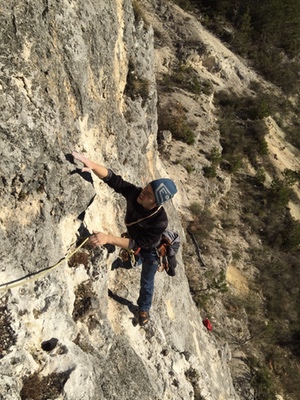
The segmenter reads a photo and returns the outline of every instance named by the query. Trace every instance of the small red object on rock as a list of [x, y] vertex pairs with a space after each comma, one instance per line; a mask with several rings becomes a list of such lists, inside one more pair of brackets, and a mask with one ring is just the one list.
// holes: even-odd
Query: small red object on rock
[[210, 331], [214, 330], [213, 329], [212, 325], [209, 319], [208, 320], [207, 318], [203, 320], [203, 323], [206, 328]]

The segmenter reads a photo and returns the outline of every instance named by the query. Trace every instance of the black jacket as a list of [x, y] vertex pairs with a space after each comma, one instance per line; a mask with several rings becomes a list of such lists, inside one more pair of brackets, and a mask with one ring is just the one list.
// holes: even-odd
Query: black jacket
[[137, 198], [142, 190], [143, 189], [125, 181], [121, 176], [115, 174], [113, 171], [109, 170], [108, 176], [102, 180], [106, 183], [118, 193], [122, 194], [125, 198], [127, 202], [127, 206], [125, 220], [126, 225], [144, 218], [149, 217], [133, 225], [127, 226], [128, 237], [131, 239], [129, 247], [135, 249], [139, 247], [145, 249], [155, 247], [159, 244], [162, 232], [168, 227], [168, 221], [166, 213], [162, 206], [158, 211], [158, 207], [151, 210], [147, 210], [137, 202]]

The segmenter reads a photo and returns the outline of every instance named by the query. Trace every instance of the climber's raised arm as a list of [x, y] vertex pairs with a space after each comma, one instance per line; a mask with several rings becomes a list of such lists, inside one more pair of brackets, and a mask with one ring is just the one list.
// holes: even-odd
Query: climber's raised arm
[[83, 155], [79, 153], [75, 152], [72, 152], [72, 156], [77, 160], [83, 163], [86, 167], [82, 168], [82, 172], [88, 172], [92, 171], [98, 178], [102, 179], [107, 177], [108, 173], [108, 169], [105, 167], [92, 161]]

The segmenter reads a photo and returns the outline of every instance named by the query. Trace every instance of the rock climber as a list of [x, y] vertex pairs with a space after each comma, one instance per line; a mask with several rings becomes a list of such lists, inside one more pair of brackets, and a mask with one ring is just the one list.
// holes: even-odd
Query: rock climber
[[82, 172], [92, 171], [96, 176], [117, 192], [125, 197], [127, 204], [125, 219], [125, 224], [127, 228], [127, 237], [119, 237], [101, 232], [93, 233], [88, 241], [94, 246], [111, 245], [136, 251], [140, 249], [139, 253], [142, 261], [142, 266], [139, 296], [137, 302], [139, 309], [139, 325], [143, 326], [147, 324], [150, 318], [149, 313], [153, 299], [155, 274], [158, 268], [159, 260], [156, 249], [160, 242], [163, 231], [167, 228], [168, 222], [167, 216], [162, 204], [169, 200], [176, 194], [177, 190], [175, 183], [171, 179], [165, 178], [157, 179], [152, 181], [143, 189], [125, 181], [120, 175], [117, 175], [111, 170], [90, 160], [83, 155], [73, 151], [72, 156], [77, 160], [84, 164]]

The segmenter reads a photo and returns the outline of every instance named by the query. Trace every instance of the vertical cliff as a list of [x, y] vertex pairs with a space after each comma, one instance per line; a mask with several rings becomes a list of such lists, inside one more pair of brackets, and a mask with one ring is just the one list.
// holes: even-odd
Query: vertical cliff
[[[104, 184], [88, 174], [78, 174], [80, 166], [72, 163], [68, 154], [73, 150], [84, 152], [91, 158], [110, 167], [134, 183], [142, 185], [165, 171], [157, 154], [157, 99], [154, 69], [153, 30], [142, 19], [130, 0], [91, 1], [67, 0], [41, 0], [33, 2], [8, 0], [0, 9], [1, 40], [0, 75], [1, 198], [0, 235], [1, 284], [11, 282], [53, 265], [75, 249], [77, 240], [93, 230], [101, 230], [118, 235], [123, 231], [123, 201]], [[4, 400], [37, 399], [125, 399], [180, 399], [233, 400], [238, 398], [233, 388], [228, 367], [229, 353], [227, 347], [219, 348], [215, 340], [204, 328], [199, 314], [191, 299], [183, 265], [180, 259], [177, 276], [171, 279], [166, 273], [158, 274], [151, 323], [145, 330], [135, 325], [133, 315], [139, 288], [139, 270], [111, 269], [118, 252], [110, 254], [106, 248], [90, 249], [85, 247], [45, 276], [7, 289], [1, 286], [0, 347], [0, 398]], [[176, 210], [180, 205], [180, 197], [167, 207], [172, 227], [181, 232], [180, 221]]]

